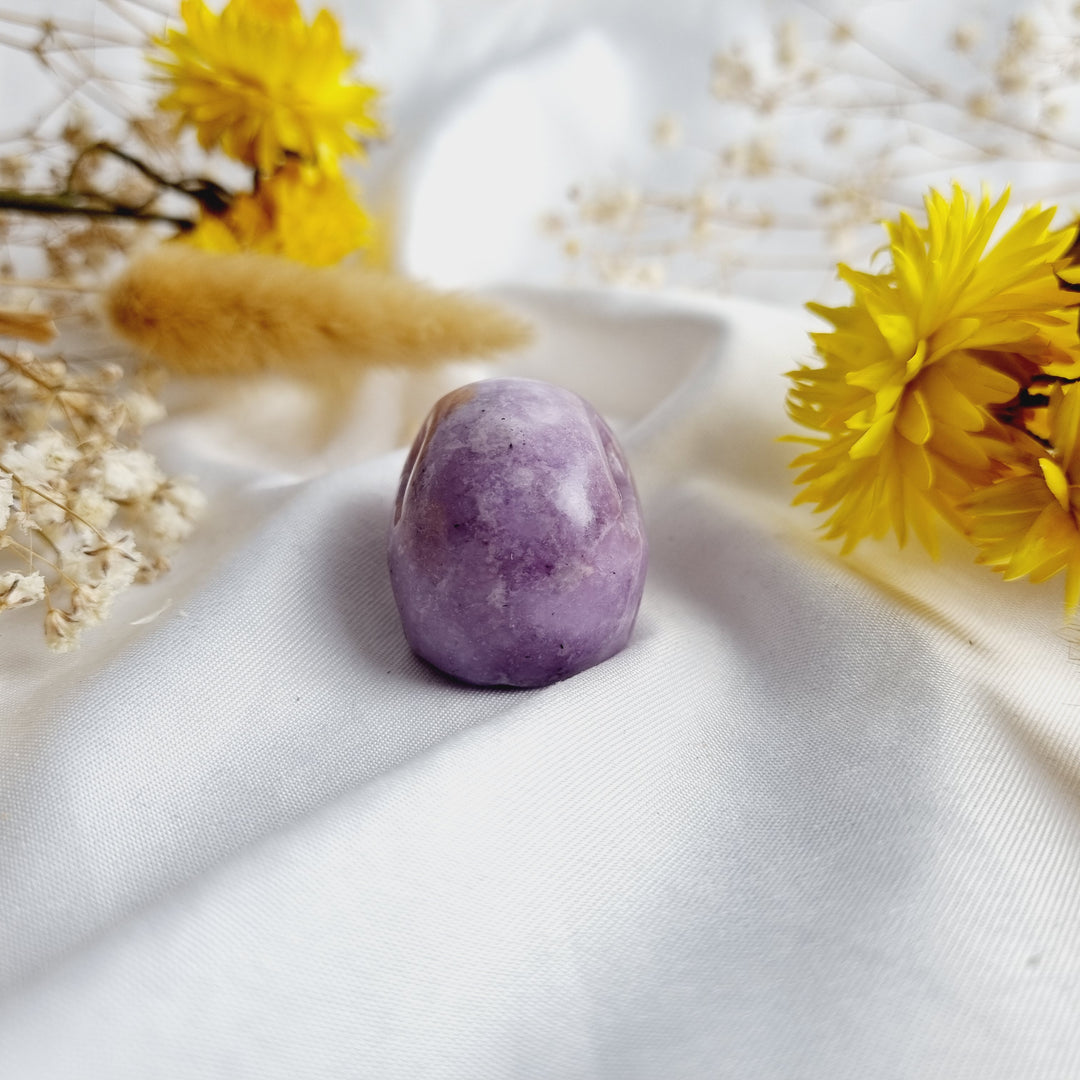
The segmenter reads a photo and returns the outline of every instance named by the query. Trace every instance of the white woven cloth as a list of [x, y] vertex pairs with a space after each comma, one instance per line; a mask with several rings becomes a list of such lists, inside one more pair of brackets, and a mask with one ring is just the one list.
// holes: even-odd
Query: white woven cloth
[[[1060, 584], [1006, 586], [957, 547], [939, 563], [882, 544], [843, 559], [815, 537], [810, 514], [792, 508], [782, 373], [807, 354], [807, 316], [796, 307], [681, 295], [516, 286], [496, 294], [535, 321], [538, 343], [499, 369], [561, 382], [586, 396], [618, 427], [638, 478], [650, 531], [652, 569], [631, 647], [604, 665], [541, 691], [491, 691], [452, 684], [411, 656], [400, 633], [385, 566], [386, 533], [405, 442], [437, 394], [486, 371], [462, 366], [425, 381], [378, 373], [337, 413], [304, 389], [273, 381], [236, 387], [178, 386], [153, 446], [168, 467], [197, 474], [212, 503], [205, 523], [161, 582], [131, 591], [76, 655], [45, 655], [29, 609], [0, 618], [0, 1076], [12, 1080], [301, 1080], [507, 1080], [752, 1077], [756, 1080], [1066, 1080], [1080, 1074], [1080, 668], [1061, 627]], [[725, 5], [683, 3], [665, 15], [635, 4], [539, 5], [391, 1], [349, 6], [351, 26], [367, 18], [380, 79], [399, 90], [397, 156], [405, 265], [442, 283], [544, 280], [533, 211], [621, 144], [666, 70], [683, 87], [679, 48], [712, 31]], [[459, 216], [485, 124], [510, 132], [502, 108], [533, 106], [531, 136], [491, 159], [507, 196], [482, 224]]]

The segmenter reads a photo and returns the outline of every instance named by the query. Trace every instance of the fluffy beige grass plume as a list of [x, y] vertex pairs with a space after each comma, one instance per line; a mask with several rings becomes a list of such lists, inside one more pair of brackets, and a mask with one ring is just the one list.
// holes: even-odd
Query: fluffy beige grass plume
[[207, 253], [179, 243], [168, 243], [135, 258], [103, 294], [107, 319], [116, 333], [144, 355], [175, 370], [193, 375], [241, 374], [270, 369], [326, 378], [373, 365], [427, 366], [452, 359], [489, 357], [524, 345], [532, 334], [526, 322], [494, 305], [460, 294], [442, 293], [393, 274], [347, 267], [312, 268], [270, 255]]

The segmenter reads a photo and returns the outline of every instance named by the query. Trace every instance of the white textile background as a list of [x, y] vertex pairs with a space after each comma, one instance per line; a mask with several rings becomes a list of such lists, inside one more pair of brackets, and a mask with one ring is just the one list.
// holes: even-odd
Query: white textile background
[[766, 1080], [1064, 1080], [1080, 1075], [1080, 672], [1061, 624], [1060, 584], [1006, 586], [957, 549], [939, 563], [882, 545], [843, 559], [816, 539], [809, 514], [791, 508], [782, 374], [808, 352], [800, 309], [694, 295], [555, 289], [556, 258], [536, 235], [536, 215], [590, 169], [636, 167], [641, 118], [691, 91], [691, 70], [724, 20], [757, 18], [728, 4], [500, 3], [489, 0], [345, 4], [349, 26], [367, 26], [371, 61], [395, 95], [396, 137], [380, 182], [396, 191], [405, 266], [442, 284], [487, 284], [537, 325], [537, 345], [499, 366], [578, 389], [617, 425], [634, 466], [650, 528], [651, 570], [637, 631], [628, 650], [600, 667], [541, 691], [480, 690], [449, 683], [410, 655], [398, 627], [385, 566], [385, 539], [404, 443], [438, 393], [488, 370], [463, 364], [426, 381], [380, 372], [338, 412], [283, 381], [238, 386], [230, 396], [203, 384], [179, 386], [153, 446], [170, 468], [195, 472], [212, 501], [206, 522], [162, 582], [132, 591], [77, 655], [45, 655], [31, 609], [0, 618], [0, 1077], [6, 1080], [192, 1078], [498, 1080], [751, 1077]]

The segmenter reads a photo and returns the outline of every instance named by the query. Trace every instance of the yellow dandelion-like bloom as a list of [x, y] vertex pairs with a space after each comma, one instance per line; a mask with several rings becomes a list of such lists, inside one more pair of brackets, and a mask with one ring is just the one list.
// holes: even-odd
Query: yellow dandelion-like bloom
[[1036, 373], [1080, 373], [1075, 317], [1066, 310], [1068, 299], [1052, 266], [1066, 254], [1075, 230], [1052, 230], [1055, 209], [1030, 208], [989, 247], [1009, 194], [992, 203], [985, 194], [977, 203], [957, 185], [950, 198], [932, 191], [925, 200], [927, 224], [921, 227], [907, 214], [887, 225], [891, 266], [873, 275], [841, 266], [838, 272], [854, 293], [850, 307], [809, 307], [833, 325], [833, 330], [811, 335], [823, 364], [792, 371], [788, 406], [792, 418], [817, 434], [794, 438], [812, 446], [792, 463], [801, 470], [795, 481], [805, 487], [795, 500], [831, 513], [823, 526], [829, 538], [843, 538], [845, 552], [866, 537], [880, 538], [892, 531], [903, 544], [910, 528], [932, 552], [936, 551], [936, 520], [940, 517], [961, 530], [965, 521], [960, 505], [971, 491], [1000, 477], [1030, 438], [1008, 422], [1008, 408]]
[[339, 174], [328, 175], [315, 168], [293, 162], [259, 184], [256, 192], [239, 194], [223, 215], [204, 215], [193, 231], [185, 235], [184, 240], [205, 250], [229, 253], [243, 251], [280, 255], [313, 266], [333, 265], [353, 252], [371, 247], [375, 237], [373, 223], [348, 180]]
[[152, 58], [169, 90], [159, 102], [161, 108], [179, 112], [179, 124], [191, 126], [204, 149], [219, 147], [228, 155], [269, 175], [290, 155], [335, 171], [340, 155], [363, 154], [363, 139], [380, 135], [381, 127], [371, 110], [378, 93], [374, 87], [352, 80], [351, 73], [358, 54], [343, 47], [339, 25], [330, 13], [322, 9], [308, 25], [295, 0], [230, 0], [220, 14], [214, 14], [203, 0], [182, 0], [180, 10], [185, 29], [171, 29], [156, 43], [164, 52]]
[[1080, 604], [1080, 385], [1053, 386], [1048, 393], [1047, 425], [1051, 450], [1033, 455], [1016, 467], [1014, 474], [972, 494], [966, 504], [972, 515], [971, 538], [980, 550], [977, 561], [993, 567], [1009, 580], [1027, 576], [1038, 583], [1066, 571], [1066, 608], [1073, 613]]

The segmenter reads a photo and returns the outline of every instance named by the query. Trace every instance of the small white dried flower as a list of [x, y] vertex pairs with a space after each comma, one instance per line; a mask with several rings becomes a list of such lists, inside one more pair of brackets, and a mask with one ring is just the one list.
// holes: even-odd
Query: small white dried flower
[[842, 20], [835, 23], [830, 37], [833, 44], [842, 45], [854, 40], [855, 35], [851, 24], [847, 20]]
[[190, 527], [181, 538], [187, 536], [191, 526], [200, 518], [206, 507], [206, 497], [195, 485], [194, 481], [187, 477], [177, 477], [170, 480], [161, 490], [160, 497], [172, 503]]
[[98, 625], [107, 617], [114, 600], [136, 580], [139, 570], [138, 564], [133, 563], [118, 564], [131, 569], [121, 574], [113, 573], [96, 582], [77, 586], [71, 592], [71, 604], [70, 613], [78, 628], [87, 628]]
[[641, 192], [632, 186], [622, 186], [605, 190], [583, 204], [582, 211], [583, 218], [594, 225], [605, 225], [626, 226], [641, 206]]
[[205, 497], [189, 482], [181, 480], [169, 480], [143, 508], [140, 524], [146, 535], [142, 547], [148, 555], [156, 557], [170, 553], [180, 543], [189, 536], [205, 508]]
[[124, 376], [124, 368], [120, 364], [113, 362], [106, 362], [94, 370], [94, 382], [102, 386], [114, 386], [120, 382]]
[[135, 430], [140, 431], [145, 427], [164, 418], [165, 414], [164, 406], [156, 399], [144, 391], [134, 391], [121, 398], [128, 422]]
[[686, 210], [696, 217], [711, 217], [719, 210], [719, 201], [716, 191], [711, 186], [701, 185], [695, 189], [686, 204]]
[[836, 121], [827, 128], [824, 138], [826, 145], [835, 146], [841, 144], [848, 138], [849, 132], [849, 128], [847, 124], [842, 121]]
[[1016, 17], [1012, 22], [1009, 29], [1009, 46], [1020, 53], [1029, 53], [1035, 50], [1038, 40], [1038, 28], [1031, 16], [1026, 14]]
[[95, 530], [103, 530], [111, 523], [118, 510], [117, 503], [105, 495], [100, 486], [85, 482], [74, 490], [69, 499], [69, 504], [72, 514]]
[[665, 114], [657, 119], [653, 127], [652, 138], [655, 145], [664, 148], [675, 148], [682, 142], [683, 134], [682, 124], [679, 118], [671, 114]]
[[756, 82], [755, 71], [742, 55], [740, 48], [736, 47], [727, 52], [715, 54], [712, 59], [710, 88], [713, 96], [721, 100], [744, 101], [752, 97]]
[[564, 217], [556, 213], [550, 212], [541, 216], [540, 223], [541, 231], [548, 235], [555, 236], [559, 235], [566, 229], [566, 222]]
[[761, 138], [753, 138], [746, 145], [745, 170], [750, 177], [760, 177], [768, 175], [772, 172], [775, 166], [773, 151], [769, 143]]
[[1040, 116], [1040, 120], [1041, 124], [1048, 128], [1058, 127], [1064, 120], [1066, 113], [1064, 105], [1057, 102], [1053, 102], [1044, 104]]
[[977, 24], [968, 22], [955, 26], [950, 39], [950, 44], [955, 51], [963, 53], [969, 53], [973, 51], [981, 39], [981, 27]]
[[58, 384], [64, 379], [68, 371], [66, 362], [60, 357], [49, 357], [38, 359], [27, 349], [19, 353], [19, 357], [34, 374], [47, 382]]
[[8, 572], [0, 575], [0, 611], [17, 608], [38, 602], [43, 599], [46, 593], [46, 582], [41, 573], [35, 571], [25, 575], [17, 572]]
[[102, 490], [105, 497], [118, 502], [126, 502], [150, 497], [166, 478], [152, 456], [144, 450], [115, 447], [105, 451], [101, 458]]
[[76, 617], [61, 609], [55, 608], [50, 608], [45, 617], [44, 624], [46, 645], [52, 650], [58, 652], [67, 652], [77, 648], [80, 625]]
[[71, 468], [81, 457], [75, 445], [67, 441], [59, 431], [46, 430], [39, 433], [34, 440], [7, 447], [0, 454], [0, 466], [10, 474], [15, 474], [22, 483], [39, 487], [47, 487], [63, 479]]
[[979, 119], [986, 119], [994, 114], [994, 102], [991, 96], [984, 92], [977, 92], [969, 96], [966, 103], [968, 113], [973, 117]]
[[30, 164], [28, 157], [22, 154], [14, 154], [0, 158], [0, 183], [11, 188], [18, 188], [22, 185], [29, 170]]
[[658, 288], [666, 282], [666, 272], [662, 263], [654, 260], [640, 262], [636, 268], [636, 283], [646, 288]]
[[775, 46], [777, 63], [783, 70], [789, 70], [796, 66], [801, 56], [801, 50], [798, 26], [793, 19], [784, 19], [775, 29]]
[[1024, 66], [1020, 57], [1011, 53], [1005, 53], [997, 63], [994, 70], [995, 80], [998, 88], [1004, 95], [1016, 94], [1028, 87], [1031, 81], [1031, 74]]
[[47, 533], [54, 527], [62, 525], [67, 519], [67, 510], [64, 503], [64, 492], [51, 490], [48, 485], [42, 484], [32, 489], [23, 487], [20, 500], [23, 514], [32, 519], [32, 525], [27, 526], [25, 520], [17, 512], [16, 517], [23, 526]]

